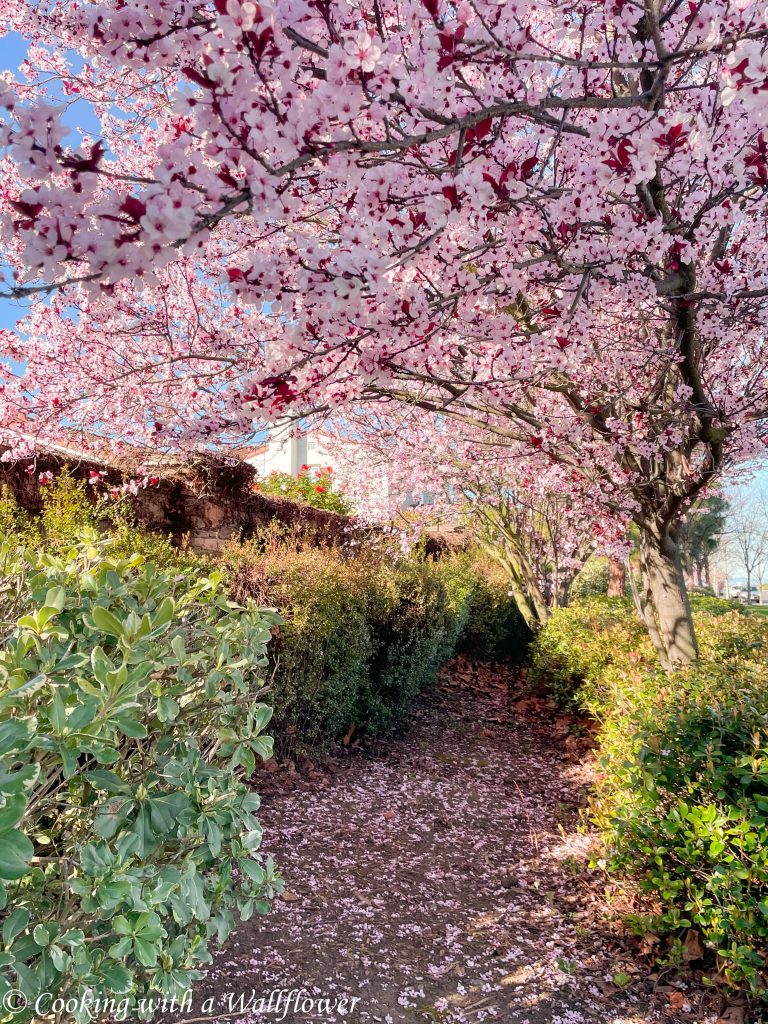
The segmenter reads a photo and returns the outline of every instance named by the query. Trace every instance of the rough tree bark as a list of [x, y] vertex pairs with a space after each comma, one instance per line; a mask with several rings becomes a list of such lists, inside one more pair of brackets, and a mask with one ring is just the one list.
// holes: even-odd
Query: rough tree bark
[[609, 563], [609, 574], [608, 589], [607, 593], [609, 597], [623, 597], [625, 589], [625, 571], [624, 564], [618, 559], [614, 558], [610, 558]]
[[655, 523], [641, 524], [640, 559], [644, 585], [641, 600], [643, 616], [663, 666], [667, 669], [689, 665], [698, 658], [698, 649], [674, 526], [663, 527]]

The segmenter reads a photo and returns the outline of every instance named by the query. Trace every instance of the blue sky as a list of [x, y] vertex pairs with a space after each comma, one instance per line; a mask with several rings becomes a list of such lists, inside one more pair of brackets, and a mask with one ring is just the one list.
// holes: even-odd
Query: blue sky
[[[26, 45], [17, 33], [8, 33], [0, 38], [0, 70], [18, 71], [20, 64], [26, 53]], [[6, 300], [0, 299], [0, 328], [12, 328], [24, 311], [23, 305], [16, 303], [11, 303]]]
[[[0, 37], [0, 71], [8, 70], [18, 72], [27, 52], [27, 44], [19, 33], [6, 33]], [[98, 131], [98, 123], [90, 111], [85, 101], [72, 101], [63, 121], [74, 127], [84, 128], [94, 132]], [[0, 328], [12, 328], [25, 311], [25, 304], [0, 299]]]

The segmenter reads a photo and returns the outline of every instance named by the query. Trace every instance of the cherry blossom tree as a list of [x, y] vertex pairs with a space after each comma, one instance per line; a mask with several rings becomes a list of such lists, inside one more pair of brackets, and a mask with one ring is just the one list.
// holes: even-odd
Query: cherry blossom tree
[[467, 426], [450, 417], [412, 410], [408, 405], [382, 411], [369, 406], [326, 426], [324, 445], [334, 450], [338, 481], [362, 518], [388, 521], [417, 536], [424, 527], [458, 527], [505, 570], [511, 593], [526, 624], [534, 630], [547, 622], [552, 609], [567, 605], [571, 583], [591, 553], [597, 550], [626, 555], [626, 524], [618, 508], [610, 521], [606, 520], [606, 503], [599, 493], [599, 484], [570, 471], [526, 444], [501, 442], [486, 431]]
[[[28, 348], [5, 336], [6, 353], [29, 362], [24, 380], [6, 382], [4, 424], [17, 422], [20, 403], [41, 431], [56, 422], [102, 423], [159, 444], [190, 445], [226, 440], [261, 419], [330, 411], [351, 403], [393, 401], [446, 414], [495, 438], [529, 447], [568, 471], [598, 479], [608, 512], [620, 505], [640, 529], [647, 609], [667, 664], [690, 662], [697, 649], [680, 566], [677, 527], [682, 511], [730, 463], [760, 449], [768, 407], [764, 346], [768, 285], [764, 232], [768, 178], [766, 11], [751, 0], [610, 0], [606, 2], [386, 0], [282, 0], [261, 4], [231, 0], [110, 0], [76, 5], [57, 0], [4, 4], [5, 21], [30, 41], [29, 58], [18, 81], [6, 73], [0, 100], [7, 110], [1, 236], [12, 297], [58, 296], [34, 309], [20, 333]], [[99, 126], [77, 137], [65, 112], [76, 100]]]

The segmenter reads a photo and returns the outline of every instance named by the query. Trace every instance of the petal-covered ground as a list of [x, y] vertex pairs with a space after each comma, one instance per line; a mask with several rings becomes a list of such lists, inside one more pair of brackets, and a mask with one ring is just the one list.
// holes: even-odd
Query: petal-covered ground
[[[589, 837], [577, 828], [588, 770], [571, 760], [550, 725], [553, 713], [537, 718], [523, 713], [529, 701], [516, 702], [511, 674], [456, 662], [415, 711], [409, 731], [375, 756], [358, 754], [324, 770], [274, 776], [261, 816], [265, 831], [265, 848], [279, 863], [288, 888], [269, 916], [242, 924], [193, 998], [211, 1022], [231, 1012], [246, 1021], [397, 1023], [497, 1021], [512, 1024], [641, 1024], [663, 1016], [634, 962], [615, 934], [602, 885], [587, 869]], [[691, 994], [673, 989], [670, 1005], [695, 1021], [708, 1019]]]

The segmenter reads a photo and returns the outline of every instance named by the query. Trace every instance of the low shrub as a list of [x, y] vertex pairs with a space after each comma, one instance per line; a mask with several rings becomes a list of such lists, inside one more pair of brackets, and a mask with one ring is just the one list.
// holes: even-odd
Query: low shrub
[[14, 496], [7, 485], [3, 484], [0, 488], [0, 537], [8, 538], [13, 543], [27, 543], [37, 538], [38, 534], [28, 513], [19, 506]]
[[272, 648], [271, 693], [278, 737], [296, 737], [289, 745], [320, 749], [350, 733], [377, 735], [389, 729], [401, 718], [416, 695], [434, 678], [441, 664], [450, 658], [468, 618], [471, 596], [477, 583], [464, 559], [423, 560], [415, 556], [394, 558], [392, 552], [358, 548], [354, 557], [338, 549], [316, 549], [280, 544], [264, 545], [257, 540], [228, 547], [224, 560], [231, 575], [234, 597], [276, 606], [285, 619]]
[[[187, 989], [210, 958], [208, 942], [225, 938], [237, 918], [264, 911], [281, 884], [270, 861], [259, 856], [258, 797], [241, 780], [254, 769], [257, 757], [270, 757], [273, 741], [263, 733], [272, 712], [261, 700], [272, 618], [251, 605], [238, 606], [227, 596], [221, 574], [195, 575], [157, 569], [138, 555], [120, 559], [84, 527], [81, 543], [53, 552], [0, 542], [0, 616], [6, 641], [0, 655], [0, 891], [3, 905], [0, 999], [13, 987], [23, 993], [28, 1010], [14, 1013], [15, 1022], [46, 1016], [50, 1006], [35, 1006], [42, 993], [79, 1000], [88, 990], [98, 999], [133, 1005], [149, 994], [172, 997]], [[73, 1019], [88, 1020], [87, 1008]]]
[[641, 703], [632, 719], [632, 759], [624, 768], [609, 767], [605, 787], [611, 789], [611, 811], [606, 821], [610, 865], [614, 870], [629, 871], [639, 879], [642, 889], [657, 898], [662, 910], [648, 923], [658, 931], [682, 937], [689, 927], [698, 930], [710, 952], [713, 969], [728, 985], [762, 994], [768, 985], [765, 954], [768, 943], [768, 676], [763, 666], [734, 662], [727, 664], [705, 663], [680, 674], [674, 684], [658, 686], [655, 698]]
[[554, 610], [547, 625], [537, 633], [531, 645], [529, 677], [533, 684], [547, 690], [564, 706], [577, 707], [599, 718], [603, 706], [608, 702], [602, 680], [606, 669], [615, 663], [633, 662], [651, 666], [654, 661], [654, 653], [645, 629], [634, 613], [630, 600], [601, 596], [575, 602], [565, 608]]
[[[231, 543], [222, 562], [234, 597], [281, 609], [286, 620], [272, 646], [270, 674], [278, 737], [282, 747], [322, 748], [347, 734], [353, 726], [357, 733], [380, 734], [393, 727], [455, 649], [461, 636], [464, 648], [479, 657], [507, 657], [522, 650], [528, 638], [500, 572], [487, 562], [460, 553], [433, 562], [419, 550], [407, 557], [391, 547], [384, 534], [349, 528], [337, 544], [316, 546], [308, 533], [275, 521], [244, 543]], [[62, 473], [43, 490], [43, 513], [34, 521], [27, 520], [10, 499], [0, 503], [0, 527], [23, 522], [32, 543], [63, 551], [86, 533], [100, 531], [105, 552], [118, 559], [137, 553], [158, 567], [182, 573], [210, 571], [211, 565], [190, 551], [173, 546], [170, 539], [138, 529], [128, 500], [100, 499], [89, 485]], [[291, 484], [306, 489], [314, 479], [307, 472]], [[276, 475], [266, 480], [277, 485]]]
[[169, 537], [141, 529], [137, 522], [135, 512], [129, 497], [106, 498], [84, 480], [76, 480], [67, 470], [55, 475], [41, 491], [42, 506], [39, 515], [33, 517], [20, 507], [9, 489], [5, 486], [0, 492], [0, 537], [51, 551], [64, 551], [81, 542], [85, 535], [100, 534], [103, 549], [115, 556], [128, 558], [138, 553], [158, 568], [199, 571], [213, 568], [204, 557], [195, 555], [191, 550], [174, 545]]
[[520, 661], [524, 657], [531, 639], [531, 634], [510, 594], [508, 578], [500, 566], [482, 557], [472, 556], [469, 565], [469, 571], [475, 582], [466, 625], [462, 634], [460, 645], [462, 650], [471, 656], [496, 660]]
[[604, 557], [593, 557], [588, 560], [572, 581], [570, 592], [570, 596], [573, 601], [593, 597], [608, 595], [610, 569], [608, 559]]
[[294, 549], [279, 546], [262, 552], [253, 542], [229, 547], [224, 559], [231, 575], [233, 592], [237, 600], [252, 599], [258, 604], [279, 607], [284, 620], [271, 650], [270, 686], [278, 733], [310, 747], [322, 747], [344, 734], [354, 722], [359, 695], [366, 685], [367, 668], [375, 647], [370, 626], [370, 606], [376, 595], [375, 582], [354, 563], [343, 559], [335, 549]]
[[739, 613], [715, 598], [697, 598], [694, 614], [702, 657], [694, 666], [667, 676], [657, 668], [640, 623], [626, 603], [603, 601], [580, 603], [556, 615], [534, 642], [534, 670], [542, 682], [551, 671], [556, 696], [589, 710], [601, 722], [598, 751], [601, 771], [594, 795], [593, 812], [606, 840], [605, 862], [610, 869], [632, 875], [659, 909], [638, 922], [640, 928], [670, 935], [680, 943], [690, 928], [701, 934], [714, 981], [762, 994], [768, 987], [766, 956], [768, 941], [768, 623]]
[[342, 515], [347, 515], [352, 511], [349, 503], [335, 487], [332, 470], [329, 466], [314, 471], [309, 466], [303, 466], [297, 475], [274, 471], [264, 477], [260, 477], [253, 486], [255, 492], [288, 499]]
[[743, 607], [739, 601], [732, 599], [726, 599], [717, 597], [713, 594], [709, 594], [693, 592], [689, 596], [689, 600], [693, 611], [706, 612], [712, 615], [720, 615], [725, 614], [731, 611], [742, 611]]
[[452, 657], [467, 622], [477, 583], [462, 558], [445, 558], [436, 562], [409, 558], [388, 565], [380, 563], [378, 576], [382, 594], [387, 594], [389, 599], [373, 603], [371, 623], [375, 654], [369, 666], [368, 679], [357, 705], [357, 715], [364, 731], [380, 734], [388, 730], [404, 716], [414, 699], [435, 677], [441, 666]]

